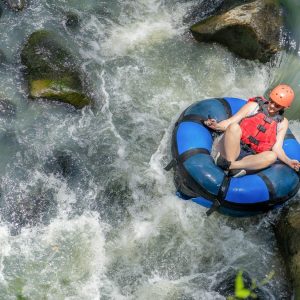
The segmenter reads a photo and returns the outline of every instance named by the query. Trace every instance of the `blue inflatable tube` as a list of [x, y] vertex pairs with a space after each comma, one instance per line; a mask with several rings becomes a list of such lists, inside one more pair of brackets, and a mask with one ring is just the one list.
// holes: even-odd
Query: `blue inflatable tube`
[[[174, 167], [174, 180], [177, 190], [177, 195], [185, 200], [189, 199], [205, 207], [234, 216], [249, 216], [265, 212], [281, 205], [297, 193], [300, 187], [299, 176], [294, 170], [279, 161], [267, 168], [253, 174], [237, 178], [228, 177], [221, 168], [215, 165], [210, 155], [215, 133], [202, 124], [209, 116], [219, 122], [230, 117], [238, 111], [247, 101], [236, 98], [213, 98], [199, 101], [191, 105], [181, 114], [174, 127], [172, 139], [172, 153], [173, 159], [168, 168]], [[290, 158], [300, 160], [300, 145], [289, 129], [284, 140], [283, 148]]]

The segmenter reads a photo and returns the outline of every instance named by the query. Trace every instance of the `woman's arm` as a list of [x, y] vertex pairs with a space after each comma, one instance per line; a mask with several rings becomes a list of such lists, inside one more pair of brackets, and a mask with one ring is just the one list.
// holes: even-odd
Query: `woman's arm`
[[297, 171], [299, 171], [300, 164], [298, 160], [290, 159], [286, 154], [282, 147], [283, 145], [285, 135], [288, 128], [288, 121], [285, 117], [284, 120], [282, 122], [279, 130], [276, 137], [276, 142], [273, 147], [272, 149], [277, 155], [278, 159]]
[[249, 102], [243, 106], [238, 112], [231, 117], [222, 121], [218, 123], [215, 119], [209, 119], [205, 121], [204, 122], [205, 125], [214, 130], [221, 131], [225, 131], [230, 124], [234, 123], [238, 123], [244, 118], [259, 105], [255, 102]]

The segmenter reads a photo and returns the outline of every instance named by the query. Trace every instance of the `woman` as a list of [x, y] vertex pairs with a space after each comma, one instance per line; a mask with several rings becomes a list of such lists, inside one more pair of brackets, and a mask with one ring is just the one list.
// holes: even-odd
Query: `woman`
[[204, 122], [206, 126], [217, 131], [224, 131], [224, 135], [217, 146], [218, 150], [215, 160], [216, 164], [224, 170], [229, 171], [229, 175], [236, 177], [243, 176], [250, 170], [254, 171], [268, 167], [278, 159], [297, 171], [299, 171], [300, 164], [298, 160], [290, 159], [286, 154], [282, 148], [285, 134], [288, 128], [288, 120], [283, 117], [284, 110], [290, 106], [294, 99], [294, 92], [290, 86], [284, 84], [280, 84], [273, 89], [269, 95], [269, 100], [262, 97], [257, 97], [249, 99], [247, 104], [242, 107], [236, 114], [229, 118], [218, 123], [215, 119], [209, 119]]

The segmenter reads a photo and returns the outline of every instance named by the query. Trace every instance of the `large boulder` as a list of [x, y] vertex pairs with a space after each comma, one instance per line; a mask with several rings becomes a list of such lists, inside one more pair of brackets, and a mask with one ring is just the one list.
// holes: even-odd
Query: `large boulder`
[[58, 37], [54, 33], [43, 30], [32, 33], [21, 52], [21, 61], [27, 68], [27, 75], [29, 86], [29, 94], [31, 98], [42, 98], [64, 102], [72, 105], [77, 108], [81, 108], [91, 103], [91, 99], [83, 92], [83, 86], [79, 71], [74, 57], [70, 53], [62, 44]]
[[191, 31], [193, 35], [198, 41], [213, 42], [217, 42], [226, 46], [235, 53], [244, 58], [251, 59], [258, 59], [263, 62], [268, 61], [272, 55], [280, 50], [280, 28], [282, 25], [282, 18], [280, 14], [279, 5], [277, 0], [258, 0], [253, 2], [244, 4], [236, 7], [228, 11], [218, 15], [212, 16], [191, 26]]
[[278, 242], [287, 266], [288, 272], [290, 276], [293, 288], [294, 288], [294, 300], [300, 300], [300, 204], [298, 203], [290, 207], [290, 209], [284, 213], [278, 223], [275, 227], [275, 231]]

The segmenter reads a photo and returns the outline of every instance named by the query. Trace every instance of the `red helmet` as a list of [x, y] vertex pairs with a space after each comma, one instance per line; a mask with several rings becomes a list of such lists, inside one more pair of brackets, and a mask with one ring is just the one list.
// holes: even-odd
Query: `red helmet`
[[292, 103], [294, 99], [294, 93], [293, 89], [289, 86], [285, 84], [281, 84], [277, 86], [270, 92], [269, 96], [272, 101], [284, 107], [289, 107]]

